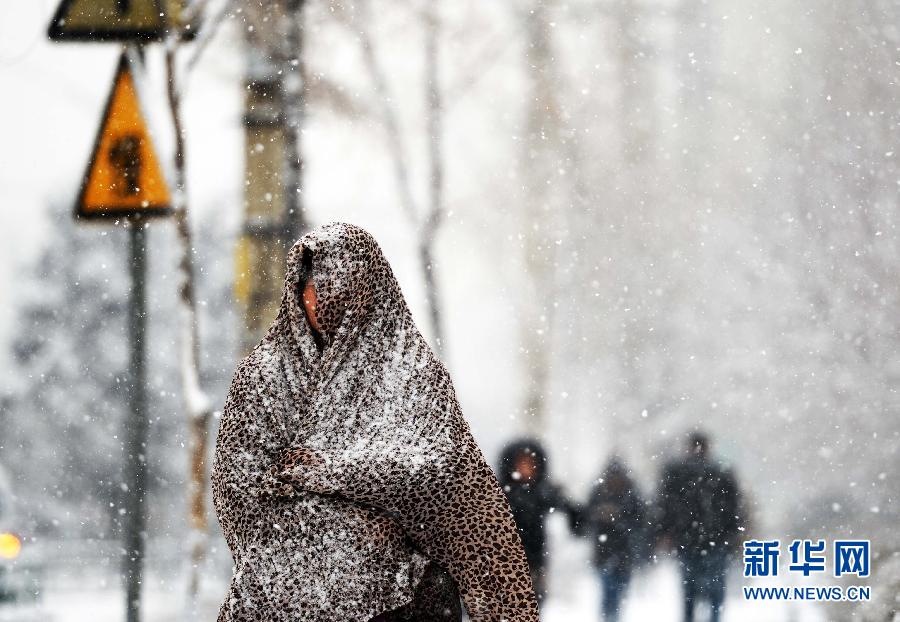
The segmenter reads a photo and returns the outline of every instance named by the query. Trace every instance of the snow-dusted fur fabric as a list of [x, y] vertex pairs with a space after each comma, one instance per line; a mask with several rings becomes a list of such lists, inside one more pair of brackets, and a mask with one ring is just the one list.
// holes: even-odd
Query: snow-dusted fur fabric
[[[473, 622], [538, 622], [538, 611], [522, 546], [505, 498], [463, 418], [448, 373], [417, 330], [392, 271], [375, 240], [360, 227], [332, 223], [302, 237], [289, 252], [281, 310], [262, 342], [240, 363], [233, 380], [218, 433], [212, 476], [215, 508], [234, 559], [234, 578], [219, 616], [219, 622], [302, 620], [308, 622], [365, 621], [408, 603], [429, 559], [451, 573]], [[301, 300], [304, 252], [310, 256], [318, 303], [316, 315], [325, 344], [321, 351], [315, 342]]]

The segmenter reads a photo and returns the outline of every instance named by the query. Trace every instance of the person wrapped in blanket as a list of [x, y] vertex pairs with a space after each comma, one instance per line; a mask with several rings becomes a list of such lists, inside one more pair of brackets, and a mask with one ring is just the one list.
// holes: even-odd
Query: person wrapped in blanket
[[219, 622], [273, 622], [302, 619], [308, 622], [460, 619], [459, 596], [473, 622], [538, 622], [537, 605], [522, 544], [505, 497], [463, 418], [449, 375], [417, 329], [390, 266], [373, 237], [357, 226], [333, 223], [307, 234], [289, 250], [281, 309], [265, 337], [239, 365], [227, 398], [217, 438], [212, 474], [214, 505], [234, 561], [233, 581], [219, 614]]

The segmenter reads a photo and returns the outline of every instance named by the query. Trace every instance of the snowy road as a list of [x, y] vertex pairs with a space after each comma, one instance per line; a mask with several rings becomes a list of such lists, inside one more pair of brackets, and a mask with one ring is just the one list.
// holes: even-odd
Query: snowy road
[[[636, 576], [629, 593], [622, 618], [622, 622], [679, 622], [681, 609], [677, 570], [674, 563], [664, 562], [656, 568]], [[564, 586], [557, 585], [557, 596], [549, 600], [542, 617], [546, 622], [589, 621], [599, 620], [599, 593], [593, 577], [590, 573], [580, 572]], [[724, 611], [723, 622], [824, 622], [825, 618], [819, 610], [810, 605], [799, 606], [795, 603], [757, 603], [744, 601], [739, 590], [733, 584]], [[704, 620], [703, 614], [698, 614], [698, 621]]]
[[[124, 619], [121, 591], [111, 588], [49, 593], [42, 608], [0, 608], [0, 622], [40, 621], [45, 622], [118, 622]], [[622, 622], [679, 622], [680, 610], [677, 580], [674, 564], [664, 563], [657, 568], [636, 578], [629, 595]], [[545, 622], [592, 622], [598, 619], [598, 594], [592, 575], [581, 567], [581, 571], [564, 576], [558, 576], [554, 586], [556, 594], [547, 604], [542, 617]], [[804, 608], [782, 604], [747, 603], [742, 600], [739, 592], [733, 589], [726, 607], [723, 622], [824, 622], [825, 618], [820, 611], [810, 606]], [[147, 622], [176, 622], [180, 599], [158, 584], [148, 591], [144, 612]], [[212, 589], [208, 589], [200, 619], [214, 621], [220, 598]]]
[[[548, 524], [551, 549], [554, 553], [550, 568], [550, 595], [541, 617], [546, 622], [593, 622], [600, 620], [599, 589], [596, 579], [589, 565], [589, 549], [585, 542], [574, 540], [565, 533], [564, 521], [555, 519]], [[656, 566], [644, 568], [634, 576], [624, 606], [621, 622], [681, 622], [680, 581], [676, 563], [670, 559], [663, 558]], [[820, 610], [810, 604], [745, 602], [740, 589], [741, 578], [736, 567], [729, 577], [728, 594], [722, 622], [826, 622]], [[705, 620], [704, 611], [697, 616], [698, 622]]]
[[[38, 606], [0, 606], [0, 622], [119, 622], [124, 619], [123, 597], [117, 578], [85, 571], [47, 583], [44, 601]], [[589, 551], [585, 542], [573, 539], [565, 531], [564, 521], [553, 519], [548, 526], [552, 553], [550, 573], [550, 596], [541, 617], [546, 622], [593, 622], [599, 619], [599, 594], [595, 578], [588, 564]], [[677, 568], [673, 561], [664, 558], [659, 564], [636, 574], [627, 597], [622, 622], [679, 622], [681, 609]], [[825, 608], [799, 603], [748, 602], [743, 600], [740, 588], [741, 578], [735, 568], [731, 578], [723, 622], [826, 622]], [[144, 619], [148, 622], [176, 622], [179, 618], [183, 582], [171, 573], [153, 573], [145, 589]], [[223, 579], [211, 579], [204, 587], [199, 620], [215, 620], [218, 607], [226, 591]], [[698, 615], [698, 622], [705, 619]]]

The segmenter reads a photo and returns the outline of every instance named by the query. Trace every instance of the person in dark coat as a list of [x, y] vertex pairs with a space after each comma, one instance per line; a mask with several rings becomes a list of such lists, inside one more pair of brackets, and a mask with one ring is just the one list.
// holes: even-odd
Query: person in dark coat
[[640, 553], [645, 523], [645, 505], [623, 462], [615, 456], [608, 463], [590, 494], [582, 516], [582, 532], [593, 541], [593, 563], [598, 572], [602, 590], [601, 609], [602, 619], [608, 622], [616, 622], [619, 618], [620, 607], [631, 577], [632, 570]]
[[572, 530], [576, 530], [579, 510], [549, 478], [548, 460], [542, 445], [536, 439], [521, 439], [507, 445], [501, 454], [497, 476], [510, 504], [513, 516], [523, 543], [534, 586], [539, 602], [543, 601], [546, 594], [546, 578], [545, 573], [547, 561], [544, 526], [547, 516], [556, 509], [568, 514], [569, 525]]
[[688, 437], [687, 457], [668, 464], [664, 470], [660, 483], [658, 505], [658, 525], [660, 540], [666, 547], [674, 547], [681, 569], [684, 592], [684, 622], [693, 622], [696, 602], [701, 599], [709, 602], [712, 611], [710, 621], [716, 622], [720, 619], [725, 595], [725, 579], [729, 558], [738, 545], [737, 539], [743, 520], [741, 513], [740, 493], [733, 473], [709, 457], [709, 438], [703, 432], [694, 432]]

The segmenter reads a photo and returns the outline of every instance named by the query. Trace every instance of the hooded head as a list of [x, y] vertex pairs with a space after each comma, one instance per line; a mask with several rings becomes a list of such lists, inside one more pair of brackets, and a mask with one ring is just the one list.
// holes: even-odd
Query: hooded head
[[537, 439], [527, 438], [509, 443], [504, 449], [500, 457], [498, 477], [502, 485], [506, 486], [512, 484], [536, 484], [546, 478], [548, 469], [546, 453]]
[[614, 494], [621, 494], [633, 488], [633, 484], [630, 475], [630, 471], [621, 458], [617, 455], [613, 455], [607, 463], [600, 480], [605, 486], [608, 491]]
[[704, 432], [700, 430], [695, 430], [688, 435], [686, 443], [686, 448], [689, 456], [703, 460], [708, 459], [710, 442], [708, 435]]
[[349, 337], [369, 319], [377, 307], [380, 314], [400, 316], [408, 312], [392, 272], [378, 244], [368, 232], [356, 226], [343, 223], [330, 223], [310, 232], [294, 244], [287, 257], [286, 275], [280, 316], [283, 321], [288, 323], [295, 340], [301, 344], [310, 340], [313, 336], [304, 306], [303, 291], [309, 281], [313, 281], [316, 297], [314, 319], [324, 347], [328, 347], [343, 336]]

